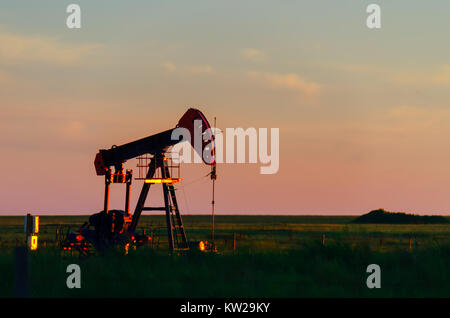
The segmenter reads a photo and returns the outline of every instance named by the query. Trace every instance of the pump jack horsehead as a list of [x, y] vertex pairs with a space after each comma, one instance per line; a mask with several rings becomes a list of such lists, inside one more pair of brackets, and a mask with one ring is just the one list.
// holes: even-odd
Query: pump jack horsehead
[[[82, 255], [88, 254], [92, 246], [100, 252], [115, 246], [140, 246], [147, 243], [152, 239], [149, 235], [135, 233], [142, 211], [165, 211], [169, 250], [188, 250], [193, 247], [205, 250], [204, 242], [189, 242], [185, 233], [175, 194], [174, 183], [179, 182], [182, 178], [173, 178], [166, 154], [169, 147], [184, 141], [183, 136], [173, 139], [172, 132], [178, 128], [185, 128], [190, 132], [191, 144], [206, 164], [212, 167], [210, 175], [212, 180], [216, 180], [216, 169], [214, 136], [210, 124], [199, 109], [189, 108], [174, 128], [119, 146], [114, 146], [108, 150], [100, 149], [95, 158], [94, 163], [97, 175], [104, 176], [105, 180], [104, 208], [101, 212], [91, 215], [89, 219], [78, 231], [68, 234], [61, 246], [66, 250], [76, 250]], [[128, 159], [137, 158], [144, 155], [150, 160], [140, 195], [133, 214], [130, 213], [130, 189], [132, 181], [132, 170], [124, 169], [124, 164]], [[111, 183], [121, 183], [126, 185], [125, 210], [109, 210], [109, 195]], [[162, 185], [165, 206], [161, 207], [144, 207], [151, 185], [157, 183]], [[194, 137], [202, 138], [201, 143], [195, 142]], [[194, 129], [201, 129], [201, 134], [194, 133]], [[194, 147], [198, 143], [202, 147]], [[202, 127], [197, 127], [200, 122]]]

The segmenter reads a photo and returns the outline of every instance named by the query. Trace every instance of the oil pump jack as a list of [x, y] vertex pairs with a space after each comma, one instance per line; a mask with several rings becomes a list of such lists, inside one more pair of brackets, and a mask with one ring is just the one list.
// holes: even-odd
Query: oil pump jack
[[[189, 141], [204, 163], [211, 166], [210, 176], [212, 181], [216, 180], [214, 135], [206, 118], [199, 109], [189, 108], [177, 123], [176, 127], [120, 146], [113, 146], [109, 149], [101, 149], [96, 155], [94, 162], [97, 175], [105, 177], [104, 209], [98, 213], [91, 215], [89, 219], [78, 231], [68, 234], [62, 245], [64, 249], [77, 250], [82, 254], [87, 254], [90, 246], [94, 246], [96, 250], [102, 251], [115, 246], [143, 245], [151, 238], [147, 235], [135, 233], [141, 215], [143, 211], [165, 211], [169, 250], [188, 250], [190, 245], [185, 232], [176, 197], [174, 185], [181, 178], [173, 178], [166, 153], [170, 147], [184, 140], [182, 135], [174, 140], [173, 133], [176, 128], [184, 128], [188, 130], [191, 137]], [[128, 160], [139, 157], [145, 155], [149, 155], [150, 161], [141, 191], [132, 216], [130, 212], [130, 192], [133, 171], [128, 169], [124, 170], [124, 163]], [[110, 186], [115, 183], [126, 184], [125, 203], [125, 210], [109, 210], [109, 202]], [[145, 206], [151, 185], [158, 183], [163, 185], [164, 207], [149, 207]], [[198, 137], [202, 140], [193, 140]]]

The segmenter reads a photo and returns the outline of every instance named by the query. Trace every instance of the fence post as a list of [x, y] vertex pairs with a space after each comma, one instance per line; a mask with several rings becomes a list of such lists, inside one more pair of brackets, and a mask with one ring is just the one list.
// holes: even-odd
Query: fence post
[[326, 237], [324, 233], [322, 236], [322, 246], [325, 246], [325, 237]]
[[235, 253], [236, 247], [236, 232], [234, 232], [233, 246], [233, 250]]

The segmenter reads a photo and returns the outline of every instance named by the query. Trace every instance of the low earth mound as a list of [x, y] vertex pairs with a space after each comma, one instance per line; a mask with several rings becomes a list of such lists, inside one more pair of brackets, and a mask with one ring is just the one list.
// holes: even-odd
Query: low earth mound
[[386, 224], [439, 224], [448, 223], [448, 221], [445, 217], [441, 216], [423, 216], [398, 212], [389, 212], [382, 209], [377, 209], [379, 210], [374, 210], [355, 219], [351, 223], [358, 223], [365, 224], [369, 223]]

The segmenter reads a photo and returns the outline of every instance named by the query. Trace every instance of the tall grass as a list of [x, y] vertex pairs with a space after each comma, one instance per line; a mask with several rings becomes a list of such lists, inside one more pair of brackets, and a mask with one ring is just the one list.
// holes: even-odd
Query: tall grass
[[[168, 244], [163, 242], [160, 249], [141, 248], [124, 256], [122, 252], [114, 251], [104, 255], [81, 259], [75, 256], [61, 255], [60, 249], [55, 246], [55, 230], [60, 224], [71, 225], [73, 230], [87, 220], [87, 216], [42, 216], [41, 220], [40, 245], [38, 251], [30, 254], [31, 293], [32, 297], [450, 297], [450, 225], [373, 225], [347, 224], [351, 217], [271, 216], [217, 216], [216, 221], [216, 241], [220, 254], [191, 253], [186, 255], [169, 254], [164, 248]], [[0, 217], [0, 297], [12, 297], [14, 284], [13, 246], [24, 244], [23, 217]], [[187, 216], [183, 218], [189, 240], [208, 240], [210, 236], [210, 216]], [[66, 266], [73, 263], [81, 265], [82, 288], [78, 290], [66, 288]], [[381, 266], [381, 290], [371, 290], [366, 287], [367, 266], [374, 263]], [[153, 229], [164, 225], [164, 216], [144, 216], [140, 223], [141, 229]], [[236, 232], [236, 252], [232, 249]], [[321, 242], [324, 233], [326, 237], [324, 247]], [[410, 237], [413, 244], [410, 249]]]
[[[145, 248], [131, 252], [126, 256], [116, 250], [104, 255], [81, 259], [77, 257], [61, 257], [59, 250], [49, 248], [30, 255], [31, 293], [33, 297], [450, 297], [450, 246], [429, 248], [424, 250], [378, 252], [365, 245], [354, 247], [348, 244], [331, 244], [324, 246], [312, 243], [297, 250], [283, 251], [257, 252], [248, 250], [233, 254], [190, 253], [184, 255], [172, 254]], [[13, 266], [11, 254], [2, 252], [0, 256], [0, 296], [11, 297], [13, 284]], [[67, 289], [66, 284], [66, 266], [73, 263], [81, 266], [82, 289]], [[381, 266], [381, 289], [370, 290], [366, 286], [367, 266], [373, 263]]]

